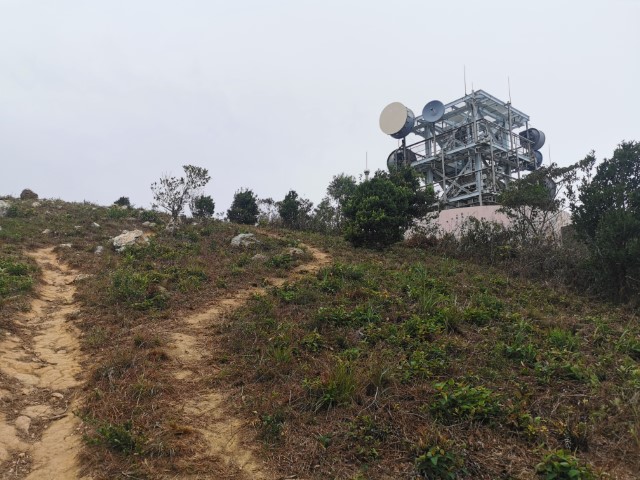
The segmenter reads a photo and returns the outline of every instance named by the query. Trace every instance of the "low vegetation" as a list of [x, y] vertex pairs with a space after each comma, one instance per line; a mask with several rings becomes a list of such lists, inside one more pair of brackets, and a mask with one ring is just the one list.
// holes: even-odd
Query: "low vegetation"
[[[209, 351], [202, 364], [203, 385], [228, 399], [225, 412], [247, 420], [262, 458], [279, 474], [305, 478], [552, 479], [635, 478], [640, 468], [640, 322], [632, 299], [636, 293], [635, 263], [624, 255], [635, 252], [637, 237], [628, 237], [619, 258], [628, 260], [625, 270], [607, 270], [606, 278], [619, 281], [608, 295], [596, 296], [579, 284], [594, 278], [585, 275], [597, 249], [609, 244], [618, 226], [633, 226], [635, 192], [594, 227], [596, 236], [559, 248], [543, 241], [528, 251], [523, 243], [531, 238], [483, 221], [469, 221], [461, 235], [436, 239], [426, 234], [401, 243], [396, 237], [413, 222], [409, 211], [426, 212], [432, 192], [421, 191], [412, 178], [376, 177], [405, 207], [367, 217], [367, 188], [348, 177], [336, 177], [321, 210], [292, 191], [280, 202], [258, 201], [252, 191], [240, 190], [235, 212], [249, 225], [212, 220], [213, 200], [200, 203], [204, 214], [177, 227], [174, 223], [188, 199], [204, 198], [189, 192], [169, 214], [133, 207], [125, 196], [109, 207], [55, 200], [9, 200], [11, 204], [0, 224], [0, 333], [14, 331], [16, 316], [27, 308], [40, 274], [28, 251], [50, 245], [67, 264], [90, 276], [76, 282], [80, 310], [69, 317], [82, 331], [82, 347], [90, 359], [82, 405], [75, 414], [82, 418], [85, 442], [82, 464], [98, 478], [156, 478], [198, 475], [213, 466], [192, 462], [207, 446], [198, 429], [186, 422], [182, 406], [191, 384], [176, 377], [174, 334], [186, 316], [249, 288], [266, 287], [258, 294], [246, 297], [201, 339]], [[113, 235], [144, 227], [150, 240], [117, 253], [108, 244]], [[318, 271], [291, 272], [313, 259], [303, 245], [319, 247], [331, 257]], [[230, 239], [240, 233], [255, 233], [258, 243], [232, 249]], [[389, 236], [371, 243], [381, 220], [393, 224]], [[609, 169], [604, 167], [583, 183], [592, 187]], [[539, 185], [532, 181], [530, 192], [538, 199]], [[285, 282], [276, 286], [269, 279], [281, 277]], [[317, 227], [320, 211], [327, 225]], [[345, 233], [349, 241], [326, 232]], [[261, 230], [249, 224], [262, 221]], [[294, 230], [277, 229], [283, 223]]]

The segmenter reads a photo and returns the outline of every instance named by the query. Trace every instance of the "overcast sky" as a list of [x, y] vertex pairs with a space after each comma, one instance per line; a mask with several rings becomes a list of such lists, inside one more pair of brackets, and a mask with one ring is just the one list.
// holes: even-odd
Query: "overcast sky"
[[109, 204], [123, 195], [139, 206], [149, 207], [152, 201], [149, 185], [164, 173], [181, 175], [184, 163], [208, 168], [212, 178], [205, 192], [214, 198], [217, 212], [228, 209], [237, 188], [251, 188], [259, 196], [281, 200], [290, 188], [318, 204], [334, 174], [343, 172], [357, 176], [364, 170], [367, 151], [370, 170], [382, 169], [397, 141], [383, 134], [378, 127], [379, 113], [389, 102], [401, 101], [419, 115], [425, 103], [436, 98], [446, 103], [464, 95], [463, 69], [466, 65], [468, 89], [480, 89], [507, 101], [509, 76], [513, 106], [530, 115], [532, 125], [546, 132], [545, 158], [566, 166], [594, 149], [599, 158], [610, 155], [620, 140], [640, 140], [640, 0], [437, 1], [259, 0], [0, 0], [0, 195], [17, 194], [29, 187], [42, 197]]

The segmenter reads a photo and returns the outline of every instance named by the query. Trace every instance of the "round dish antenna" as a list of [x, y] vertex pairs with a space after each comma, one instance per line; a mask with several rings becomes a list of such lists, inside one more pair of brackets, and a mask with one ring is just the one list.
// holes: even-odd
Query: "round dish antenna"
[[424, 107], [422, 111], [422, 117], [423, 121], [433, 123], [439, 121], [443, 117], [445, 110], [444, 104], [438, 100], [434, 100], [427, 103]]
[[520, 142], [522, 146], [530, 146], [534, 150], [539, 150], [544, 145], [546, 138], [545, 134], [541, 131], [535, 128], [530, 128], [518, 134], [521, 138]]
[[381, 130], [394, 138], [399, 139], [406, 137], [410, 133], [414, 126], [415, 122], [415, 117], [412, 111], [401, 103], [399, 102], [393, 102], [385, 107], [381, 113], [379, 122]]
[[400, 167], [408, 166], [417, 160], [416, 154], [412, 151], [408, 149], [399, 148], [399, 149], [392, 151], [387, 160], [387, 166], [390, 171]]

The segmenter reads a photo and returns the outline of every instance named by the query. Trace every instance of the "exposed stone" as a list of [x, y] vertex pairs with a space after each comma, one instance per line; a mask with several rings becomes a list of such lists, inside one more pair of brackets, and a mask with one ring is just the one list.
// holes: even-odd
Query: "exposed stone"
[[27, 416], [22, 415], [22, 416], [17, 417], [14, 423], [15, 423], [15, 428], [19, 431], [26, 435], [30, 432], [29, 431], [31, 424], [31, 420], [32, 419]]
[[236, 247], [246, 247], [259, 242], [255, 237], [255, 235], [250, 233], [244, 233], [236, 236], [231, 240], [231, 246]]
[[79, 274], [74, 278], [74, 282], [77, 282], [82, 281], [95, 276], [96, 275], [90, 274]]
[[127, 247], [135, 244], [148, 243], [149, 239], [145, 236], [143, 230], [137, 230], [130, 231], [124, 230], [121, 235], [119, 235], [110, 239], [116, 251], [120, 252], [124, 251]]
[[146, 227], [152, 228], [156, 226], [156, 223], [154, 222], [146, 221], [141, 224]]
[[39, 207], [41, 204], [40, 202], [36, 201], [32, 203], [31, 206], [35, 208]]
[[62, 248], [72, 248], [72, 244], [70, 243], [63, 243], [65, 244], [60, 244], [59, 247]]
[[38, 194], [29, 189], [25, 189], [21, 192], [20, 197], [20, 199], [23, 200], [29, 200], [29, 199], [33, 200], [37, 200], [38, 198]]
[[64, 397], [63, 393], [55, 392], [50, 395], [58, 399], [63, 399]]
[[252, 257], [252, 260], [257, 261], [263, 261], [267, 259], [268, 258], [266, 255], [258, 253]]
[[77, 230], [81, 230], [82, 228], [82, 226], [78, 225], [74, 226], [74, 229]]
[[47, 228], [48, 229], [43, 230], [42, 233], [43, 235], [47, 235], [51, 233], [51, 230]]
[[103, 253], [104, 249], [104, 247], [102, 246], [96, 246], [94, 253], [97, 255], [101, 255]]
[[287, 249], [287, 253], [288, 253], [293, 256], [299, 256], [304, 255], [304, 251], [302, 249], [294, 247], [291, 247]]
[[6, 213], [10, 206], [10, 203], [6, 201], [2, 200], [0, 200], [0, 217], [4, 217], [6, 214]]
[[98, 223], [94, 222], [93, 222], [91, 226], [94, 228], [100, 228], [100, 225]]

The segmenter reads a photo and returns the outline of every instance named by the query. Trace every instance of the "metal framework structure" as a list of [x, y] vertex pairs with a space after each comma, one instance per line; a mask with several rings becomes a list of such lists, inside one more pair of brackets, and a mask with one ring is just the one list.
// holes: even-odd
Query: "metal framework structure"
[[[426, 181], [441, 191], [443, 208], [455, 208], [496, 204], [498, 194], [505, 189], [515, 174], [519, 177], [522, 170], [535, 170], [542, 162], [542, 154], [538, 151], [544, 142], [544, 134], [536, 129], [529, 129], [529, 116], [480, 89], [445, 105], [438, 101], [430, 102], [423, 111], [423, 115], [413, 119], [413, 113], [407, 109], [407, 117], [412, 123], [404, 129], [401, 147], [390, 154], [388, 161], [389, 166], [401, 164], [408, 165], [425, 174]], [[419, 142], [407, 144], [406, 135], [409, 131], [423, 138]], [[431, 104], [436, 104], [435, 114], [428, 113]], [[531, 131], [537, 136], [532, 138]], [[381, 116], [381, 128], [384, 120]]]

